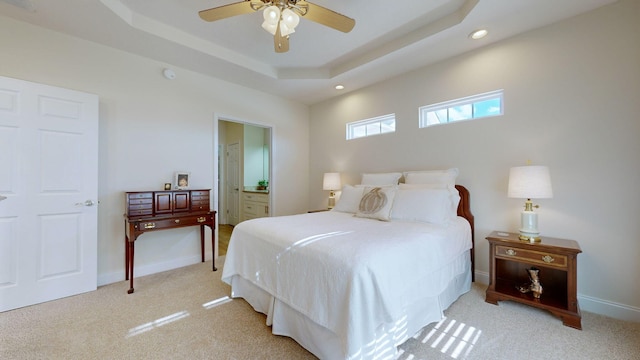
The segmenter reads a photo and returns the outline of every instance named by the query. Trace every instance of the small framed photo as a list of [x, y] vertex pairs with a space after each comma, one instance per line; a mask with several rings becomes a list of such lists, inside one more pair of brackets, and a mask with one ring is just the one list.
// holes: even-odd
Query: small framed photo
[[177, 189], [188, 189], [189, 187], [190, 176], [190, 172], [181, 171], [177, 171], [175, 172], [174, 181], [174, 188]]
[[165, 183], [164, 186], [164, 190], [171, 190], [172, 188], [172, 184], [170, 183]]

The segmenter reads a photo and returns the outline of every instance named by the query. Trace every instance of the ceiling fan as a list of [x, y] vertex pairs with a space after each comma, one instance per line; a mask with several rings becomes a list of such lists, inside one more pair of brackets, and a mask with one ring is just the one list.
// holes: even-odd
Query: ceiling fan
[[355, 20], [326, 8], [303, 0], [247, 0], [200, 11], [199, 15], [203, 20], [211, 22], [238, 15], [246, 14], [264, 9], [264, 20], [262, 27], [274, 36], [274, 47], [276, 52], [283, 53], [289, 51], [289, 36], [298, 24], [301, 17], [346, 33], [350, 32], [355, 25]]

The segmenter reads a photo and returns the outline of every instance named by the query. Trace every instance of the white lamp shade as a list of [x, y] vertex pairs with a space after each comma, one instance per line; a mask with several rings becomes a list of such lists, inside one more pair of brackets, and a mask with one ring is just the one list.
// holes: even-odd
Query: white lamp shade
[[553, 194], [552, 189], [549, 171], [548, 167], [544, 166], [523, 166], [510, 168], [508, 190], [508, 197], [513, 198], [523, 198], [527, 199], [540, 198], [552, 198]]
[[323, 190], [329, 190], [333, 191], [338, 190], [341, 188], [340, 174], [338, 173], [326, 173], [324, 174], [323, 183]]

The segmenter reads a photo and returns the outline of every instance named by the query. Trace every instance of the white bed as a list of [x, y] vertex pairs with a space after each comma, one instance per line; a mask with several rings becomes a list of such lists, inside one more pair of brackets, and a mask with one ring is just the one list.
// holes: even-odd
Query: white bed
[[291, 337], [320, 359], [383, 359], [396, 357], [396, 347], [429, 323], [441, 320], [444, 310], [470, 288], [473, 271], [473, 217], [469, 208], [469, 194], [464, 187], [456, 185], [461, 197], [453, 219], [442, 224], [392, 219], [385, 221], [360, 217], [348, 212], [332, 211], [251, 220], [240, 223], [234, 228], [224, 264], [222, 280], [232, 286], [232, 297], [245, 299], [255, 310], [265, 314], [274, 334]]

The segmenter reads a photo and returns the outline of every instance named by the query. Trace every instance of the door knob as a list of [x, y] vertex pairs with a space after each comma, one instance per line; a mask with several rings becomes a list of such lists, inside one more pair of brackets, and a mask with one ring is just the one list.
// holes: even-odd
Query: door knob
[[77, 206], [79, 205], [86, 206], [94, 206], [96, 203], [94, 201], [90, 200], [86, 200], [86, 201], [82, 203], [78, 203], [74, 204]]
[[0, 195], [0, 201], [7, 199], [7, 197]]

